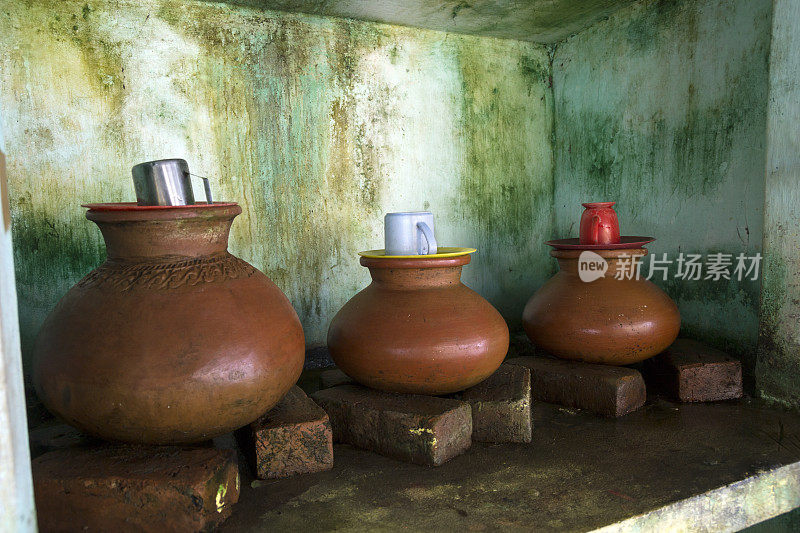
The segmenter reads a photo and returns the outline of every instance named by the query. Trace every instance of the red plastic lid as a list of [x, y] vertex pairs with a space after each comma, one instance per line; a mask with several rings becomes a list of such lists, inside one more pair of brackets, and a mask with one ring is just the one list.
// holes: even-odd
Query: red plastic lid
[[187, 205], [163, 206], [141, 206], [134, 202], [121, 202], [119, 203], [97, 203], [81, 204], [82, 207], [97, 211], [136, 211], [159, 210], [186, 209], [212, 209], [216, 208], [237, 206], [237, 202], [216, 202], [209, 204], [203, 202], [199, 202], [195, 204]]

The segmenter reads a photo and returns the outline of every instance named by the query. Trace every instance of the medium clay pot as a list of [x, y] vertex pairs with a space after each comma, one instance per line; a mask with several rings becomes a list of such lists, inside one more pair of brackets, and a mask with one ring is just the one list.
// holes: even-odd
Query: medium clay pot
[[263, 273], [226, 251], [231, 222], [242, 210], [234, 202], [183, 206], [137, 206], [133, 204], [90, 204], [86, 217], [98, 225], [106, 242], [107, 260], [68, 291], [42, 325], [35, 347], [32, 379], [41, 400], [54, 413], [85, 432], [105, 439], [152, 444], [182, 444], [209, 439], [250, 423], [278, 402], [298, 379], [304, 362], [304, 335], [296, 313], [285, 296]]
[[657, 286], [644, 278], [616, 279], [618, 273], [628, 274], [632, 263], [647, 254], [647, 250], [640, 248], [616, 250], [594, 250], [609, 264], [605, 276], [590, 282], [581, 281], [578, 273], [580, 250], [554, 250], [549, 253], [558, 260], [559, 272], [539, 289], [528, 302], [523, 313], [523, 325], [529, 337], [537, 347], [559, 358], [611, 365], [624, 365], [638, 362], [658, 354], [669, 346], [677, 337], [680, 326], [680, 316], [676, 304]]
[[491, 375], [501, 364], [508, 350], [509, 336], [507, 325], [501, 315], [483, 298], [460, 282], [462, 267], [470, 262], [469, 254], [455, 257], [399, 259], [361, 258], [361, 265], [369, 267], [372, 283], [346, 303], [333, 319], [328, 332], [328, 345], [332, 358], [342, 371], [363, 385], [385, 391], [436, 395], [461, 391], [480, 382]]

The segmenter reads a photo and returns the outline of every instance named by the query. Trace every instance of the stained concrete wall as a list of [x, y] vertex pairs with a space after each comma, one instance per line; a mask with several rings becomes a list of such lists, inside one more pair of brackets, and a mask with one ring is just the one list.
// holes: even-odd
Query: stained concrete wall
[[797, 34], [797, 25], [800, 20], [800, 4], [792, 0], [777, 0], [775, 4], [770, 61], [770, 81], [767, 136], [766, 190], [764, 235], [765, 265], [762, 292], [761, 323], [758, 365], [756, 371], [757, 385], [762, 395], [799, 407], [800, 402], [800, 247], [800, 149], [800, 38]]
[[430, 209], [436, 212], [442, 242], [480, 248], [464, 279], [498, 306], [515, 326], [526, 298], [556, 269], [541, 240], [576, 235], [581, 200], [617, 199], [624, 233], [655, 235], [654, 253], [758, 253], [764, 240], [764, 283], [695, 281], [659, 281], [680, 304], [685, 332], [742, 355], [752, 376], [761, 315], [758, 385], [765, 395], [797, 403], [796, 267], [797, 141], [791, 130], [798, 119], [795, 77], [798, 63], [790, 22], [800, 16], [790, 1], [777, 0], [774, 27], [770, 0], [643, 0], [557, 45], [551, 72], [547, 49], [539, 45], [192, 1], [103, 2], [17, 2], [0, 9], [0, 110], [4, 111], [22, 336], [26, 357], [43, 317], [74, 282], [103, 259], [100, 233], [83, 218], [82, 202], [133, 200], [128, 168], [138, 160], [185, 156], [196, 173], [213, 176], [217, 197], [241, 202], [245, 212], [234, 225], [231, 250], [261, 268], [283, 288], [302, 317], [310, 347], [322, 345], [331, 315], [369, 279], [354, 255], [359, 250], [381, 246], [381, 216], [387, 210]]
[[[558, 45], [554, 56], [555, 140], [556, 171], [555, 202], [557, 234], [562, 237], [576, 236], [582, 201], [616, 200], [623, 234], [656, 236], [650, 251], [675, 260], [678, 253], [721, 253], [754, 255], [762, 250], [766, 113], [771, 13], [771, 0], [733, 0], [662, 1], [646, 0], [623, 10]], [[759, 281], [676, 281], [674, 267], [667, 282], [657, 281], [677, 300], [682, 316], [684, 334], [701, 338], [742, 356], [751, 373], [758, 334]]]
[[102, 260], [105, 251], [97, 228], [84, 219], [81, 202], [134, 200], [129, 167], [139, 161], [170, 157], [187, 158], [194, 173], [211, 177], [217, 198], [240, 202], [245, 210], [232, 227], [231, 250], [268, 274], [286, 293], [301, 316], [309, 346], [323, 345], [330, 317], [370, 279], [355, 255], [360, 250], [382, 247], [382, 216], [386, 211], [431, 209], [436, 215], [438, 238], [443, 245], [475, 246], [479, 250], [463, 275], [466, 282], [497, 305], [513, 324], [518, 322], [525, 300], [554, 270], [540, 241], [553, 233], [552, 101], [548, 53], [542, 45], [276, 12], [193, 1], [101, 1], [7, 2], [0, 11], [0, 108], [4, 112], [23, 348], [27, 359], [41, 321], [67, 289]]

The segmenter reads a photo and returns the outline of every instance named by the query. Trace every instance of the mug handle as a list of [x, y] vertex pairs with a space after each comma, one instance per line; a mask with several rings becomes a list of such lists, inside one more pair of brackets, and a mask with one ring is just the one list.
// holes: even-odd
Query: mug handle
[[429, 226], [424, 222], [417, 222], [417, 228], [422, 231], [426, 241], [426, 246], [424, 247], [420, 246], [418, 250], [419, 255], [425, 255], [429, 254], [431, 248], [436, 248], [437, 244], [433, 233]]

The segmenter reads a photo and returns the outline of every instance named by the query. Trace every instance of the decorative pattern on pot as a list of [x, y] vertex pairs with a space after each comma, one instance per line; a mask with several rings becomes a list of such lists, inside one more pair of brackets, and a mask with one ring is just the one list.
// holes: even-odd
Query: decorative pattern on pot
[[298, 318], [288, 299], [268, 277], [227, 251], [229, 228], [241, 209], [235, 202], [178, 206], [138, 206], [134, 204], [91, 204], [86, 216], [101, 228], [107, 247], [108, 260], [69, 290], [43, 324], [34, 350], [33, 381], [39, 396], [49, 409], [83, 431], [105, 439], [156, 444], [188, 443], [209, 439], [252, 422], [279, 401], [298, 379], [304, 362], [304, 335]]
[[[636, 264], [649, 252], [641, 246], [653, 241], [651, 237], [614, 236], [613, 230], [606, 233], [606, 243], [598, 243], [595, 238], [584, 244], [577, 239], [564, 239], [548, 242], [554, 249], [549, 254], [558, 260], [559, 271], [532, 296], [523, 311], [523, 326], [528, 336], [538, 348], [560, 358], [612, 365], [626, 365], [647, 359], [666, 349], [677, 337], [680, 327], [680, 315], [676, 304], [655, 284], [639, 276]], [[617, 217], [606, 215], [613, 226]], [[612, 209], [610, 203], [602, 206], [603, 210]], [[599, 204], [583, 204], [588, 208]], [[587, 233], [598, 234], [587, 228]]]
[[348, 301], [332, 320], [328, 334], [328, 345], [332, 358], [342, 371], [363, 385], [392, 392], [430, 394], [446, 394], [463, 390], [478, 383], [493, 374], [502, 362], [508, 350], [509, 334], [505, 320], [491, 304], [460, 281], [462, 268], [469, 263], [474, 249], [435, 246], [432, 234], [432, 221], [427, 221], [430, 232], [420, 232], [425, 246], [437, 252], [424, 255], [415, 255], [413, 242], [408, 255], [387, 256], [383, 249], [361, 253], [360, 264], [370, 269], [372, 283]]

